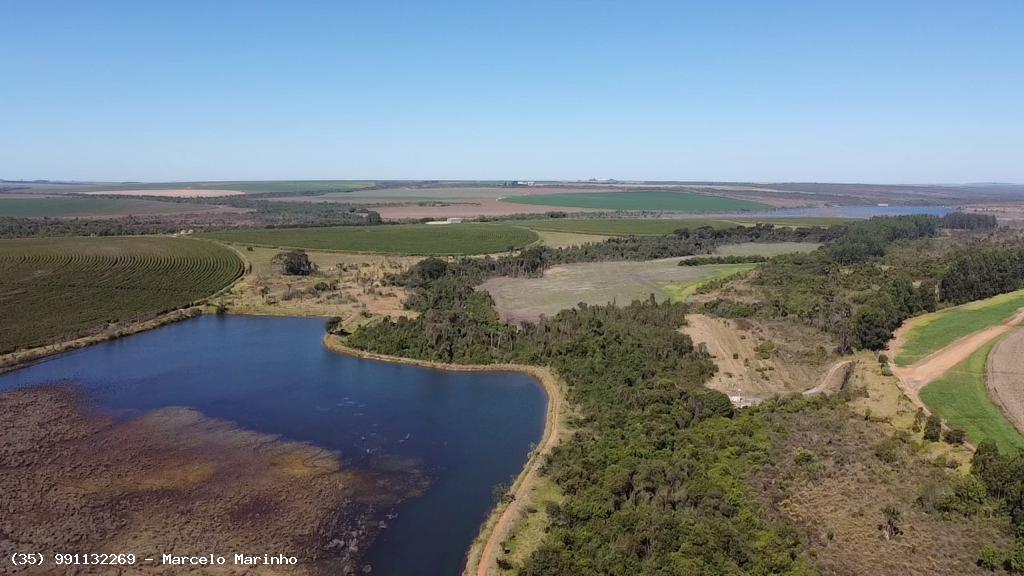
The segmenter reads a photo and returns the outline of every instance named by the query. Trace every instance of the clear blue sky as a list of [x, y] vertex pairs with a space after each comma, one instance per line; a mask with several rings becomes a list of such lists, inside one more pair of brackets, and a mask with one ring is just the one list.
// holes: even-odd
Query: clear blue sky
[[363, 178], [579, 178], [911, 182], [1024, 181], [1024, 1], [916, 1], [526, 2], [419, 2], [91, 1], [0, 0], [0, 177], [100, 180]]

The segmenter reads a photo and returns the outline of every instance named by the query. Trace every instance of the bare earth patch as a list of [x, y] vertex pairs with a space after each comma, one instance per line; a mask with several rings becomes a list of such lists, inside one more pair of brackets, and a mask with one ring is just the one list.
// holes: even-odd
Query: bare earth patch
[[746, 320], [734, 320], [715, 318], [699, 314], [689, 314], [683, 332], [691, 337], [695, 344], [704, 345], [713, 357], [718, 371], [706, 386], [727, 394], [736, 405], [748, 405], [775, 396], [808, 390], [819, 382], [828, 365], [829, 355], [826, 350], [815, 350], [799, 340], [787, 338], [781, 326], [775, 327]]
[[243, 195], [244, 192], [233, 190], [201, 189], [143, 189], [139, 190], [123, 190], [101, 191], [86, 192], [86, 194], [93, 195], [143, 196], [150, 197], [198, 198], [205, 198]]
[[986, 381], [990, 394], [1017, 429], [1024, 432], [1024, 381], [1021, 376], [1024, 372], [1024, 329], [1018, 328], [997, 343], [989, 356]]

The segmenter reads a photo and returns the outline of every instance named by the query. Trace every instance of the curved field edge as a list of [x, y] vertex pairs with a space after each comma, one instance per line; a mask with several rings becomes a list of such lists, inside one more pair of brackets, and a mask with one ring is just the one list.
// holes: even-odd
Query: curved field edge
[[1024, 434], [1024, 388], [1020, 385], [1021, 363], [1024, 359], [1024, 330], [1018, 328], [1009, 332], [994, 346], [987, 363], [986, 382], [991, 397], [1022, 434]]
[[230, 230], [202, 234], [201, 237], [230, 243], [274, 248], [381, 254], [436, 256], [497, 253], [522, 248], [541, 241], [536, 232], [525, 227], [506, 224], [484, 224], [462, 223], [439, 225], [418, 224], [313, 228], [277, 228]]
[[380, 354], [354, 349], [346, 345], [341, 337], [327, 333], [324, 339], [324, 346], [333, 352], [360, 358], [417, 366], [441, 370], [469, 372], [495, 372], [508, 371], [524, 373], [536, 379], [544, 391], [547, 398], [544, 430], [539, 444], [531, 453], [524, 467], [509, 488], [510, 501], [502, 500], [491, 512], [482, 525], [479, 534], [467, 552], [467, 563], [462, 575], [486, 576], [497, 570], [497, 561], [502, 553], [502, 544], [520, 524], [524, 513], [544, 491], [536, 489], [541, 482], [540, 469], [542, 462], [569, 433], [565, 425], [570, 411], [564, 394], [564, 384], [550, 368], [527, 365], [512, 364], [463, 365], [437, 362]]
[[4, 311], [5, 328], [0, 335], [0, 353], [59, 347], [60, 343], [100, 335], [124, 334], [134, 324], [150, 323], [163, 315], [199, 304], [229, 287], [246, 272], [244, 260], [232, 249], [210, 241], [165, 237], [66, 237], [0, 241], [0, 309]]
[[960, 338], [991, 326], [1000, 324], [1012, 319], [1018, 310], [1024, 306], [1024, 290], [1020, 290], [924, 315], [913, 320], [913, 324], [905, 334], [894, 362], [897, 366], [907, 367], [948, 346]]
[[948, 423], [950, 427], [963, 429], [967, 434], [968, 440], [976, 445], [983, 440], [993, 440], [1001, 451], [1024, 450], [1024, 438], [990, 396], [986, 382], [988, 360], [994, 347], [1001, 339], [997, 339], [984, 345], [942, 377], [929, 384], [921, 390], [920, 398], [930, 410]]

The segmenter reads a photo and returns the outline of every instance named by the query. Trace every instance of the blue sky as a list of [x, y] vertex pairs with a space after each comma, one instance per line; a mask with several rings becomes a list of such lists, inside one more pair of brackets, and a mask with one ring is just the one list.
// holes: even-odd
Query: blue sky
[[1024, 181], [1024, 1], [871, 1], [571, 2], [192, 2], [0, 1], [0, 177], [99, 180], [362, 178], [570, 179], [587, 178], [788, 181], [929, 182]]

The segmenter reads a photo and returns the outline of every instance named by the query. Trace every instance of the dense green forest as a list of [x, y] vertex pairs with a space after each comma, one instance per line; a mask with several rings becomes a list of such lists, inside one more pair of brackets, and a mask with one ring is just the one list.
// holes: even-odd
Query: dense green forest
[[953, 213], [943, 218], [924, 216], [881, 217], [834, 227], [839, 234], [814, 253], [784, 255], [769, 259], [760, 266], [752, 281], [760, 294], [760, 302], [742, 304], [721, 299], [705, 305], [705, 312], [718, 315], [760, 315], [765, 317], [793, 319], [828, 333], [835, 337], [839, 353], [845, 353], [857, 349], [881, 350], [891, 338], [893, 331], [907, 318], [936, 309], [942, 301], [956, 304], [1013, 290], [1024, 286], [1024, 251], [1017, 242], [1005, 245], [985, 236], [963, 238], [961, 247], [948, 252], [940, 250], [934, 240], [941, 229], [954, 227], [983, 232], [989, 229], [990, 216]]
[[972, 464], [972, 474], [982, 482], [990, 495], [998, 500], [1009, 515], [1015, 527], [1017, 539], [1015, 545], [1010, 550], [1002, 550], [992, 547], [986, 548], [979, 563], [985, 567], [994, 570], [1002, 568], [1011, 573], [1024, 573], [1024, 453], [1001, 454], [995, 444], [989, 440], [979, 443]]

